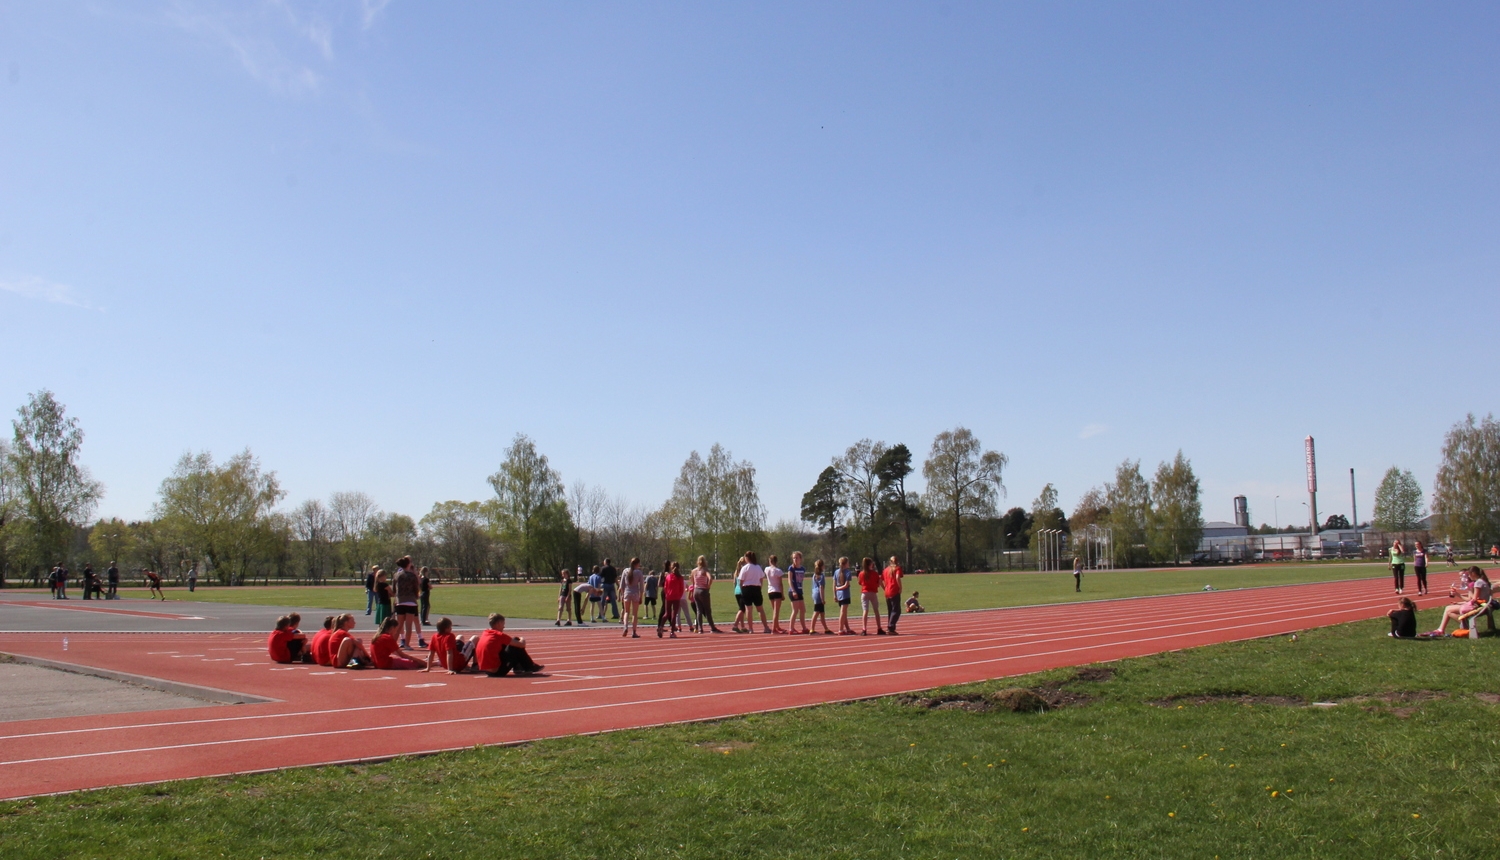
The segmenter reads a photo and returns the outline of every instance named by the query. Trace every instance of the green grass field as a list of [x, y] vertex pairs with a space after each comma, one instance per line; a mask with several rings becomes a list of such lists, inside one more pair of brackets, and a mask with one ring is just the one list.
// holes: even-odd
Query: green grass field
[[[1398, 858], [1500, 856], [1500, 791], [1500, 639], [1394, 642], [1381, 620], [1279, 637], [1121, 661], [1110, 681], [1077, 681], [1070, 670], [968, 687], [966, 691], [1053, 684], [1095, 700], [1039, 714], [927, 709], [889, 699], [411, 759], [82, 793], [0, 804], [0, 849], [7, 858], [264, 856], [585, 858], [908, 857]], [[1281, 704], [1245, 703], [1245, 696], [1286, 697]], [[1204, 703], [1172, 697], [1231, 697]]]
[[[1131, 570], [1086, 573], [1082, 593], [1074, 593], [1071, 573], [933, 574], [907, 577], [906, 592], [919, 591], [924, 606], [931, 611], [984, 608], [1192, 592], [1212, 583], [1216, 589], [1241, 588], [1336, 580], [1385, 575], [1384, 565], [1312, 564], [1190, 568], [1170, 570]], [[497, 611], [518, 618], [554, 618], [557, 585], [439, 585], [433, 591], [433, 613], [480, 616]], [[184, 588], [168, 588], [168, 602], [187, 599], [271, 606], [310, 606], [345, 611], [364, 611], [366, 593], [358, 586], [299, 587], [293, 586], [201, 587], [190, 596]], [[732, 586], [725, 581], [715, 584], [716, 608], [733, 616]], [[121, 589], [123, 597], [146, 597], [145, 589]], [[1444, 568], [1434, 568], [1434, 575], [1445, 575]]]

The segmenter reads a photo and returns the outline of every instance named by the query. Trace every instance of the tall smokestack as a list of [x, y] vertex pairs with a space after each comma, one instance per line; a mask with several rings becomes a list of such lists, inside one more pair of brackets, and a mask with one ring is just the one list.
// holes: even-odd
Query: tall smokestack
[[1317, 509], [1316, 499], [1317, 485], [1314, 442], [1313, 436], [1308, 435], [1305, 440], [1305, 451], [1307, 474], [1307, 484], [1309, 495], [1310, 527], [1310, 533], [1314, 535], [1318, 534]]

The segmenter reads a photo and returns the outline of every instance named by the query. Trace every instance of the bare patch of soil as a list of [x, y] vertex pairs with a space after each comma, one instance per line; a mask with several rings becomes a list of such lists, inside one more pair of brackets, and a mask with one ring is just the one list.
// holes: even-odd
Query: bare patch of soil
[[1480, 700], [1490, 704], [1500, 704], [1500, 694], [1489, 692], [1476, 692], [1475, 695]]
[[1289, 707], [1301, 707], [1307, 704], [1306, 700], [1297, 696], [1263, 696], [1244, 693], [1225, 693], [1219, 694], [1192, 696], [1172, 696], [1150, 702], [1149, 703], [1162, 708], [1193, 705], [1198, 706], [1227, 703], [1251, 706], [1259, 705]]
[[1116, 675], [1116, 670], [1109, 666], [1088, 666], [1078, 669], [1073, 680], [1081, 682], [1102, 682], [1111, 680]]
[[908, 695], [897, 697], [898, 702], [905, 705], [936, 710], [962, 710], [978, 713], [993, 711], [1007, 711], [1023, 713], [1034, 713], [1066, 707], [1074, 707], [1086, 705], [1094, 701], [1094, 697], [1050, 687], [1008, 688], [988, 694], [970, 693], [955, 693], [936, 696]]

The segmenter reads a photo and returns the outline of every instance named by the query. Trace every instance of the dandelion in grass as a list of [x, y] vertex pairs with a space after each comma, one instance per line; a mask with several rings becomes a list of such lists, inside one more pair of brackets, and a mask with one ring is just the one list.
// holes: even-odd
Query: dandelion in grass
[[1280, 796], [1280, 791], [1273, 790], [1270, 795], [1272, 798], [1276, 798]]
[[1422, 815], [1413, 812], [1412, 817], [1414, 819], [1420, 819]]
[[1175, 820], [1176, 814], [1177, 813], [1173, 812], [1169, 812], [1168, 815], [1169, 818], [1174, 818]]

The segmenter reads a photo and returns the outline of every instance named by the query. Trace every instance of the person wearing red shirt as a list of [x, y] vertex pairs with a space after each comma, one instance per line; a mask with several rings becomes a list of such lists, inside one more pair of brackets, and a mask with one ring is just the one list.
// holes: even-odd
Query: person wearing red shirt
[[322, 666], [331, 666], [333, 658], [329, 651], [329, 641], [333, 631], [334, 616], [327, 616], [323, 622], [323, 626], [313, 637], [310, 644], [310, 648], [315, 664]]
[[862, 618], [862, 628], [861, 635], [868, 635], [867, 625], [870, 615], [874, 614], [877, 625], [877, 635], [885, 635], [886, 631], [881, 625], [878, 595], [881, 584], [881, 573], [876, 569], [874, 559], [865, 556], [862, 561], [862, 567], [858, 575], [861, 592]]
[[329, 639], [329, 652], [332, 656], [332, 666], [340, 668], [365, 668], [371, 665], [369, 656], [360, 640], [354, 637], [350, 632], [355, 626], [355, 618], [346, 612], [335, 619], [334, 630]]
[[670, 624], [670, 638], [676, 638], [679, 626], [681, 603], [685, 593], [685, 583], [680, 571], [680, 563], [672, 562], [662, 578], [662, 611], [658, 619], [657, 636], [662, 638], [664, 625]]
[[268, 651], [270, 659], [274, 662], [288, 664], [294, 662], [289, 646], [293, 632], [290, 626], [290, 621], [285, 615], [277, 619], [275, 628], [268, 636]]
[[424, 671], [430, 672], [435, 664], [440, 666], [450, 674], [455, 674], [467, 671], [472, 661], [477, 637], [464, 638], [455, 636], [452, 631], [453, 622], [445, 617], [440, 619], [436, 626], [436, 633], [429, 641], [429, 652]]
[[377, 635], [371, 643], [371, 659], [376, 668], [383, 670], [398, 670], [417, 669], [422, 667], [423, 663], [401, 649], [395, 635], [395, 631], [404, 626], [401, 617], [393, 616], [383, 622]]
[[883, 585], [885, 594], [887, 613], [887, 628], [890, 635], [897, 635], [897, 625], [903, 609], [902, 594], [902, 581], [904, 577], [904, 572], [896, 556], [892, 556], [882, 574]]
[[526, 651], [524, 639], [504, 633], [505, 617], [497, 612], [489, 615], [489, 628], [481, 633], [475, 646], [475, 660], [478, 670], [492, 677], [501, 677], [513, 670], [519, 675], [539, 673], [545, 667], [534, 662]]

